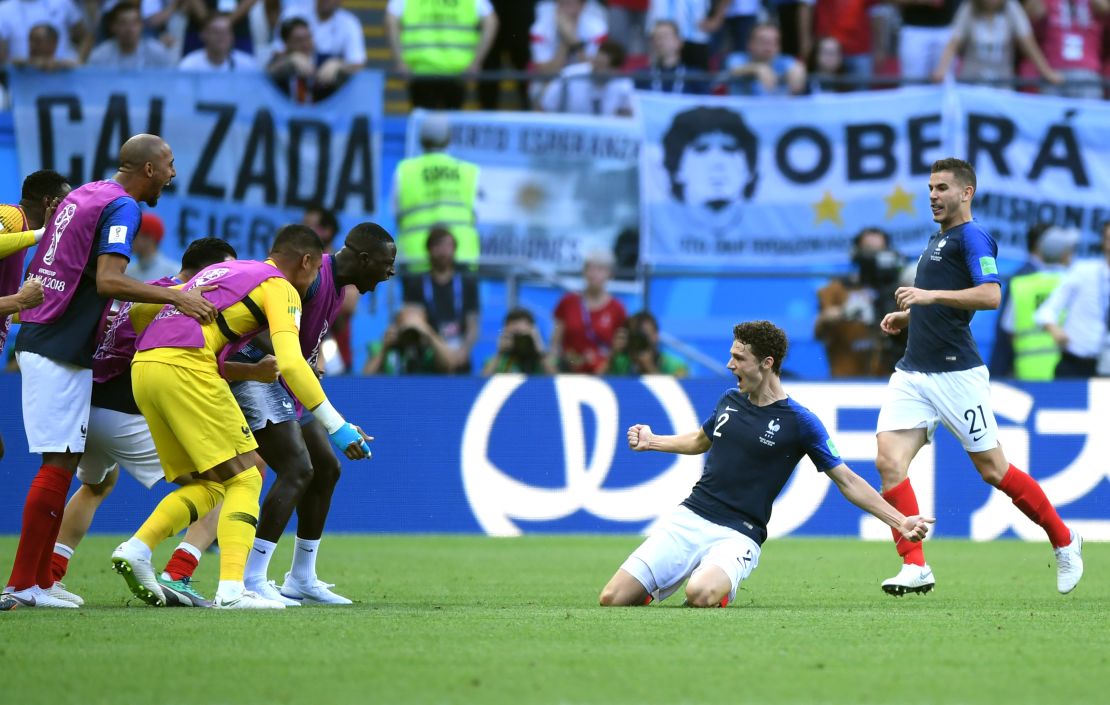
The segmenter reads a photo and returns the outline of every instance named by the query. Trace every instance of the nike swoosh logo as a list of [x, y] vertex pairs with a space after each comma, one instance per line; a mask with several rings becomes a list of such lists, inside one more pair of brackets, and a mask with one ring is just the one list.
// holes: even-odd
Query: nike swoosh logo
[[981, 434], [980, 436], [972, 438], [973, 442], [977, 442], [982, 439], [985, 435], [986, 434]]
[[312, 552], [314, 552], [314, 549], [306, 548], [301, 547], [300, 550], [311, 553]]
[[726, 405], [726, 411], [737, 411], [739, 410]]
[[268, 551], [259, 549], [258, 548], [254, 548], [255, 551], [263, 555], [265, 555], [269, 552]]
[[2, 597], [11, 599], [22, 605], [29, 607], [33, 607], [37, 605], [36, 597], [24, 598], [20, 597], [12, 593], [5, 593]]

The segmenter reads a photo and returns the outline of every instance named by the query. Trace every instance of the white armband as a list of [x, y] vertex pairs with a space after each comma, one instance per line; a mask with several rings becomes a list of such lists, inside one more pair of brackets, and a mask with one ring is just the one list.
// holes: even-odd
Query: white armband
[[40, 242], [44, 234], [45, 230], [45, 226], [38, 229], [32, 231], [34, 234], [34, 240], [36, 244]]
[[339, 413], [329, 401], [325, 399], [320, 405], [310, 411], [318, 419], [330, 435], [337, 431], [344, 425], [345, 421]]

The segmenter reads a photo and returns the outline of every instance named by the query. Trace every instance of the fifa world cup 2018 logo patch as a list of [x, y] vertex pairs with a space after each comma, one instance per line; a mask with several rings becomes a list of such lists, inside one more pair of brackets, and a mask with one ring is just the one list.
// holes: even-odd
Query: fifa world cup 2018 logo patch
[[43, 258], [44, 265], [53, 265], [59, 243], [64, 232], [72, 220], [77, 208], [76, 204], [70, 203], [55, 217], [54, 224], [54, 229], [50, 245]]

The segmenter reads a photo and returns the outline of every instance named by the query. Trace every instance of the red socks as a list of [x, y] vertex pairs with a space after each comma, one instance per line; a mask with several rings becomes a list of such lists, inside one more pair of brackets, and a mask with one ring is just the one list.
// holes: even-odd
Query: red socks
[[1061, 519], [1037, 481], [1011, 464], [1006, 474], [998, 485], [998, 489], [1010, 497], [1014, 505], [1030, 519], [1044, 529], [1053, 547], [1058, 548], [1069, 545], [1071, 538], [1071, 532]]
[[[892, 488], [882, 493], [884, 499], [903, 514], [907, 516], [912, 516], [920, 513], [917, 500], [908, 476], [904, 481]], [[896, 548], [905, 564], [924, 566], [925, 562], [922, 543], [908, 541], [902, 536], [900, 531], [892, 527], [891, 531], [896, 544]]]
[[47, 589], [53, 584], [52, 560], [54, 544], [59, 532], [67, 495], [72, 479], [72, 474], [60, 467], [43, 465], [32, 482], [25, 501], [20, 538], [13, 568], [8, 585], [17, 591], [29, 588], [36, 584]]
[[186, 577], [191, 579], [195, 570], [199, 564], [198, 560], [188, 552], [180, 548], [175, 550], [166, 566], [164, 571], [169, 575], [170, 579], [175, 581]]
[[53, 580], [56, 582], [61, 581], [64, 577], [68, 569], [69, 558], [66, 557], [56, 552], [52, 552], [51, 564]]

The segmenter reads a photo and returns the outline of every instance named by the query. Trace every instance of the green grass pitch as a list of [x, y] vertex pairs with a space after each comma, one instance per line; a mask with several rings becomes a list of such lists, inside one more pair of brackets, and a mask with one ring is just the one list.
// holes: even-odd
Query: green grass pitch
[[[91, 537], [76, 555], [66, 584], [90, 602], [82, 611], [22, 609], [0, 614], [0, 651], [5, 667], [0, 692], [2, 705], [128, 703], [157, 705], [343, 703], [613, 704], [900, 704], [1097, 705], [1110, 701], [1110, 545], [1087, 544], [1087, 575], [1072, 596], [1056, 594], [1054, 563], [1047, 544], [932, 542], [927, 551], [939, 587], [927, 596], [888, 597], [878, 583], [898, 568], [891, 545], [847, 540], [776, 540], [765, 545], [761, 564], [727, 610], [681, 609], [681, 596], [648, 608], [604, 609], [594, 606], [601, 586], [639, 540], [629, 537], [557, 537], [510, 539], [352, 535], [325, 537], [320, 560], [321, 575], [358, 602], [347, 608], [305, 607], [270, 613], [226, 613], [129, 605], [124, 584], [110, 569], [108, 557], [118, 538]], [[207, 555], [197, 576], [204, 593], [212, 593], [218, 558]], [[288, 565], [292, 541], [281, 544], [271, 572], [279, 581]], [[0, 561], [7, 570], [17, 540], [0, 536]]]

